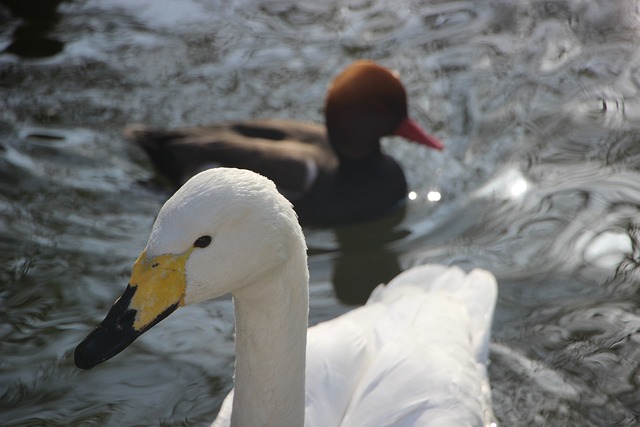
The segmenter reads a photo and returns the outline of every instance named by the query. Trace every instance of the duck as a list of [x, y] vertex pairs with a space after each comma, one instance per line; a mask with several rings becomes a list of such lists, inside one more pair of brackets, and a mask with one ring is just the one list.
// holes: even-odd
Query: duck
[[410, 268], [374, 290], [367, 303], [338, 317], [308, 328], [309, 276], [304, 235], [290, 202], [280, 194], [272, 180], [244, 169], [214, 168], [195, 175], [163, 205], [152, 227], [147, 244], [133, 267], [129, 283], [102, 321], [75, 349], [74, 360], [77, 368], [90, 369], [116, 355], [146, 331], [181, 307], [231, 294], [235, 313], [235, 365], [234, 388], [224, 401], [213, 426], [431, 426], [492, 426], [491, 393], [486, 371], [491, 325], [497, 292], [496, 278], [489, 272], [478, 268], [467, 273], [458, 267], [430, 264]]
[[127, 125], [124, 130], [124, 137], [144, 149], [157, 170], [177, 188], [196, 173], [211, 167], [221, 166], [248, 169], [270, 178], [293, 204], [303, 225], [329, 226], [356, 223], [381, 217], [402, 207], [406, 203], [407, 183], [401, 166], [390, 156], [383, 153], [380, 142], [381, 137], [397, 135], [412, 142], [438, 150], [444, 147], [440, 140], [424, 131], [418, 123], [409, 117], [406, 91], [397, 74], [373, 61], [359, 60], [351, 64], [334, 79], [328, 90], [324, 105], [325, 125], [288, 119], [264, 119], [237, 121], [173, 130], [154, 128], [138, 124]]

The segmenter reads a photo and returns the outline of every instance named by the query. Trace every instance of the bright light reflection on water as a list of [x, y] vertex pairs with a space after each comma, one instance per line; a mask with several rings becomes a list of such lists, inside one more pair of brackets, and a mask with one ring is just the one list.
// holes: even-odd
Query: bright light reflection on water
[[441, 199], [441, 195], [439, 192], [435, 191], [430, 191], [427, 195], [427, 200], [434, 202], [438, 201]]

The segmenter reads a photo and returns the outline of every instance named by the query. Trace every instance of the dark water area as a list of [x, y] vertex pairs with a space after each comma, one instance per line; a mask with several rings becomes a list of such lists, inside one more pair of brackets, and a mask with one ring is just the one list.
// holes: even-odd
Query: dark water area
[[176, 312], [114, 359], [89, 372], [79, 371], [73, 364], [73, 348], [102, 317], [125, 286], [134, 260], [144, 247], [154, 216], [171, 192], [141, 151], [120, 136], [127, 122], [176, 127], [247, 118], [285, 117], [321, 121], [324, 92], [335, 74], [354, 59], [371, 58], [399, 72], [408, 91], [411, 115], [447, 145], [442, 154], [389, 138], [384, 148], [403, 164], [412, 192], [405, 211], [379, 221], [337, 229], [307, 229], [311, 277], [311, 323], [333, 318], [362, 301], [373, 286], [418, 263], [433, 262], [487, 268], [499, 278], [499, 296], [492, 336], [490, 373], [495, 415], [503, 426], [634, 426], [640, 424], [640, 167], [640, 9], [637, 1], [506, 1], [302, 1], [108, 0], [51, 2], [51, 7], [4, 0], [0, 5], [0, 426], [62, 425], [209, 425], [231, 385], [233, 366], [233, 314], [230, 299], [220, 299]]

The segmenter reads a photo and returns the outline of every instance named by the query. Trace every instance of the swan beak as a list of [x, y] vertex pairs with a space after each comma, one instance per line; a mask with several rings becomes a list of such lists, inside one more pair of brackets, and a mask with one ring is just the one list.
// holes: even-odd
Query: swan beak
[[134, 264], [129, 284], [123, 294], [114, 304], [103, 321], [76, 347], [74, 356], [76, 367], [83, 369], [90, 369], [118, 354], [142, 334], [184, 304], [184, 299], [186, 283], [185, 266], [192, 249], [180, 254], [161, 255], [153, 258], [148, 258], [145, 250]]

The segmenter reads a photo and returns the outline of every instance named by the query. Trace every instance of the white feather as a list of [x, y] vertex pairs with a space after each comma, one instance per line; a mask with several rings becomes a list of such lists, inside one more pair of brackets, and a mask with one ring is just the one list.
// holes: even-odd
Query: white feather
[[[485, 367], [488, 339], [496, 293], [495, 279], [487, 271], [475, 270], [467, 275], [462, 270], [438, 265], [429, 265], [414, 268], [400, 275], [387, 285], [378, 287], [366, 305], [342, 316], [309, 329], [307, 351], [307, 402], [306, 425], [380, 426], [384, 425], [403, 426], [475, 426], [488, 425], [492, 420], [489, 386]], [[326, 414], [331, 414], [330, 422], [326, 422]]]

